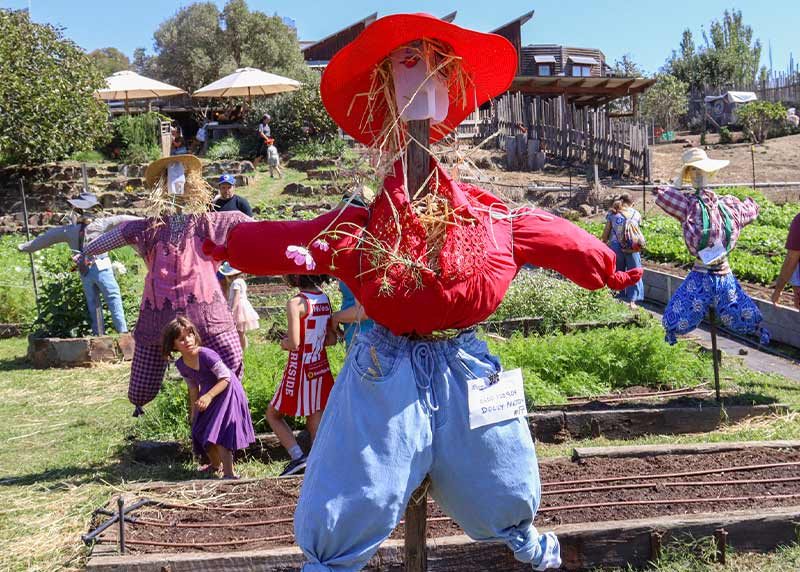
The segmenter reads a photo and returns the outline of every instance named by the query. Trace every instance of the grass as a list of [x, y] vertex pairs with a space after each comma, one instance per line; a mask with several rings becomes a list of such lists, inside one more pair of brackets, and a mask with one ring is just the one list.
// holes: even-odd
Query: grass
[[[144, 466], [133, 462], [129, 455], [132, 435], [141, 435], [152, 419], [131, 417], [132, 406], [125, 399], [129, 364], [123, 364], [64, 370], [34, 370], [25, 362], [26, 343], [24, 339], [0, 340], [0, 370], [3, 378], [0, 395], [0, 490], [0, 570], [82, 570], [88, 553], [78, 538], [87, 531], [93, 509], [108, 502], [114, 494], [127, 488], [129, 483], [156, 480], [182, 480], [195, 477], [193, 464], [171, 463]], [[692, 442], [785, 438], [800, 438], [800, 413], [795, 413], [736, 424], [711, 434], [641, 438], [624, 444]], [[754, 374], [733, 361], [724, 363], [725, 387], [766, 395], [800, 410], [800, 387], [780, 376]], [[252, 399], [260, 399], [258, 391], [266, 395], [282, 369], [285, 354], [271, 349], [275, 345], [253, 344], [245, 356]], [[532, 343], [517, 338], [503, 344], [493, 342], [493, 349], [501, 354], [507, 366], [520, 365], [526, 367], [527, 354], [549, 354], [555, 346], [577, 336], [561, 336], [540, 340], [541, 348], [535, 349]], [[796, 570], [799, 551], [795, 548], [764, 556], [734, 556], [731, 570]], [[237, 470], [246, 477], [274, 476], [281, 466], [250, 461], [237, 464]], [[684, 570], [719, 570], [712, 565], [694, 568], [679, 563], [686, 555], [680, 550], [675, 559], [654, 570], [669, 572]], [[541, 457], [567, 454], [576, 443], [536, 446]], [[341, 368], [342, 352], [339, 348], [331, 354], [335, 370]], [[173, 381], [168, 383], [183, 400], [183, 382]], [[623, 444], [602, 439], [580, 442], [584, 445]], [[554, 377], [559, 375], [552, 363], [546, 367]], [[699, 357], [701, 368], [708, 368], [707, 360]], [[152, 416], [155, 408], [150, 406], [147, 415]]]

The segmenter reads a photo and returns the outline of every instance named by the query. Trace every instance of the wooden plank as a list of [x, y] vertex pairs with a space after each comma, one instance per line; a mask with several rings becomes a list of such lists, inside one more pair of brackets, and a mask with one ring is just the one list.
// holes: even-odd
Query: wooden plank
[[[564, 570], [579, 570], [601, 566], [642, 566], [652, 558], [650, 536], [653, 531], [662, 532], [665, 543], [674, 539], [711, 537], [719, 527], [728, 531], [728, 545], [738, 551], [769, 551], [796, 541], [796, 528], [800, 518], [800, 506], [771, 508], [768, 513], [761, 509], [660, 517], [644, 519], [563, 525], [550, 528], [560, 540]], [[222, 553], [147, 554], [128, 556], [91, 556], [86, 569], [92, 572], [184, 572], [189, 570], [239, 572], [257, 569], [266, 572], [298, 572], [303, 561], [302, 553], [295, 547]], [[514, 560], [512, 552], [502, 543], [475, 543], [465, 535], [429, 539], [427, 546], [430, 557], [429, 572], [515, 572], [529, 571], [531, 566]], [[402, 541], [386, 541], [364, 569], [368, 572], [397, 572], [403, 569]]]
[[590, 458], [605, 457], [614, 458], [639, 457], [680, 454], [705, 454], [738, 451], [765, 448], [800, 448], [800, 440], [775, 440], [773, 441], [729, 442], [712, 443], [678, 444], [646, 445], [610, 447], [576, 447], [573, 451], [572, 456], [573, 460], [581, 460]]

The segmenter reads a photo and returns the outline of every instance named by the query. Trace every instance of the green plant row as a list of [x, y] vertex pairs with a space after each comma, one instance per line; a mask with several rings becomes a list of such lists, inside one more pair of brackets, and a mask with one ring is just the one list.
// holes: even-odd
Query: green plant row
[[[696, 385], [711, 375], [710, 362], [706, 356], [681, 343], [675, 346], [666, 345], [662, 328], [655, 322], [644, 328], [599, 329], [575, 334], [527, 338], [516, 336], [507, 342], [489, 341], [491, 351], [498, 356], [506, 369], [522, 368], [528, 406], [565, 403], [567, 396], [601, 394], [631, 386], [666, 388]], [[275, 343], [251, 344], [245, 353], [243, 382], [248, 398], [256, 432], [268, 431], [264, 413], [281, 379], [287, 356]], [[136, 436], [142, 439], [186, 439], [189, 435], [186, 404], [186, 390], [184, 381], [172, 379], [165, 382], [159, 395], [146, 409], [146, 413], [137, 425]], [[341, 369], [345, 355], [343, 345], [336, 345], [327, 350], [335, 376]]]

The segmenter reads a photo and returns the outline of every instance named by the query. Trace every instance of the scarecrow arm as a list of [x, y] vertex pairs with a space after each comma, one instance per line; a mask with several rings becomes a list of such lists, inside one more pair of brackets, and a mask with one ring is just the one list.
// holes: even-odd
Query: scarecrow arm
[[656, 190], [656, 195], [655, 202], [665, 213], [682, 222], [686, 219], [689, 209], [689, 196], [674, 187], [661, 187]]
[[86, 256], [95, 256], [129, 244], [135, 244], [138, 248], [138, 245], [148, 224], [146, 218], [123, 223], [96, 238], [84, 248], [83, 253]]
[[347, 271], [354, 256], [357, 238], [367, 221], [368, 211], [362, 208], [352, 207], [344, 209], [331, 211], [309, 221], [266, 221], [241, 223], [231, 228], [224, 245], [208, 240], [203, 244], [204, 253], [218, 260], [226, 260], [234, 267], [247, 273], [257, 275], [313, 274], [340, 274]]
[[642, 269], [635, 269], [624, 272], [616, 271], [616, 254], [597, 238], [570, 222], [540, 210], [526, 208], [519, 211], [513, 220], [513, 239], [515, 260], [519, 266], [527, 263], [554, 270], [580, 286], [590, 290], [599, 289], [606, 285], [615, 290], [620, 290], [641, 280]]
[[759, 206], [752, 198], [748, 197], [743, 201], [732, 195], [726, 195], [719, 198], [729, 210], [734, 218], [738, 221], [740, 228], [749, 224], [755, 220], [759, 214]]
[[46, 248], [58, 243], [64, 242], [68, 242], [68, 226], [60, 226], [49, 230], [30, 241], [18, 245], [18, 250], [30, 253]]

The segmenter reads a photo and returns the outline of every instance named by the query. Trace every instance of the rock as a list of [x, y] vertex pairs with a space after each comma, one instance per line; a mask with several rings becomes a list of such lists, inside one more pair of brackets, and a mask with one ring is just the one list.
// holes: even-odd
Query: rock
[[109, 336], [98, 337], [90, 338], [88, 359], [92, 362], [112, 361], [116, 361], [118, 357], [115, 340]]
[[250, 161], [245, 160], [240, 162], [240, 172], [243, 173], [247, 173], [254, 172], [255, 168], [252, 162]]
[[290, 183], [285, 186], [282, 192], [282, 194], [294, 195], [295, 196], [309, 197], [313, 195], [314, 189], [310, 186], [299, 183], [293, 182], [295, 183]]
[[578, 212], [580, 212], [581, 216], [586, 217], [590, 217], [593, 213], [593, 209], [590, 205], [583, 203], [585, 204], [580, 204], [577, 208]]
[[117, 344], [122, 355], [123, 360], [128, 361], [132, 361], [135, 348], [135, 342], [133, 336], [129, 333], [124, 333], [126, 334], [121, 334], [117, 340]]

